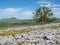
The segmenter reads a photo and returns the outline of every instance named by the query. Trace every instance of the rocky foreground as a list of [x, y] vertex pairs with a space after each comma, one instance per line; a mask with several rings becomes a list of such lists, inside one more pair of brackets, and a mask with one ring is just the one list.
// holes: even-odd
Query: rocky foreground
[[[59, 28], [60, 24], [59, 23], [57, 24], [50, 24], [37, 26], [31, 26], [27, 28], [32, 30], [32, 31], [27, 33], [19, 34], [15, 34], [15, 36], [10, 35], [8, 36], [0, 36], [0, 45], [60, 45], [60, 26]], [[49, 25], [49, 27], [54, 26], [58, 26], [58, 28], [47, 28]], [[43, 30], [43, 28], [44, 28], [44, 29]]]

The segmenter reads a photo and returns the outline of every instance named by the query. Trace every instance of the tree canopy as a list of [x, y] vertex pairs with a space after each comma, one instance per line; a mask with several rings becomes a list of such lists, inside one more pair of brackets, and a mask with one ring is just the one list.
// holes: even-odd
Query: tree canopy
[[39, 22], [41, 24], [49, 23], [54, 21], [54, 20], [57, 18], [53, 17], [53, 13], [52, 10], [47, 7], [43, 6], [44, 7], [39, 7], [38, 10], [37, 8], [35, 12], [33, 12], [34, 16], [32, 17], [37, 21], [35, 22]]

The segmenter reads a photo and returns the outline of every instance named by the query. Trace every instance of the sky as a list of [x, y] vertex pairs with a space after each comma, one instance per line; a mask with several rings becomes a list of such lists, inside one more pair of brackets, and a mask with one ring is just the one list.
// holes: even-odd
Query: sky
[[51, 9], [54, 14], [54, 17], [59, 18], [60, 18], [60, 0], [0, 0], [0, 19], [4, 18], [8, 18], [15, 17], [19, 19], [32, 19], [33, 17], [32, 11], [33, 12], [38, 8], [44, 5], [42, 4], [45, 4], [45, 6]]

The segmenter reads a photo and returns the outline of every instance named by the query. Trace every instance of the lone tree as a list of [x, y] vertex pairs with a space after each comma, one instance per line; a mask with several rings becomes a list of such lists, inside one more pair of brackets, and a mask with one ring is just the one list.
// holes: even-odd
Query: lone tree
[[52, 18], [53, 14], [52, 10], [47, 7], [44, 6], [39, 8], [34, 12], [33, 11], [34, 16], [32, 17], [37, 21], [35, 22], [39, 22], [41, 24], [49, 23], [54, 21], [55, 19], [53, 16]]

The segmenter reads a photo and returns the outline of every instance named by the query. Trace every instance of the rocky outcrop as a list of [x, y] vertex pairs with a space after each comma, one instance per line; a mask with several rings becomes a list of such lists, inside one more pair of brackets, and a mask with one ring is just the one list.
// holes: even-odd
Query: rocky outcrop
[[[53, 28], [49, 29], [51, 28], [47, 29], [48, 28], [44, 29], [35, 29], [36, 28], [38, 28], [40, 26], [36, 27], [38, 26], [32, 27], [33, 26], [29, 27], [29, 29], [32, 28], [34, 28], [35, 30], [32, 30], [31, 32], [20, 34], [15, 34], [15, 36], [9, 35], [11, 36], [0, 36], [0, 45], [56, 45], [60, 43], [60, 28], [52, 29]], [[45, 24], [44, 26], [46, 26]]]

